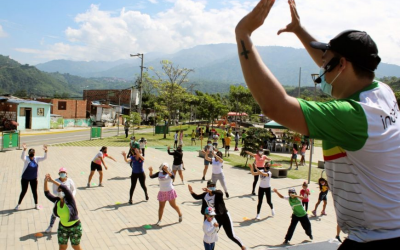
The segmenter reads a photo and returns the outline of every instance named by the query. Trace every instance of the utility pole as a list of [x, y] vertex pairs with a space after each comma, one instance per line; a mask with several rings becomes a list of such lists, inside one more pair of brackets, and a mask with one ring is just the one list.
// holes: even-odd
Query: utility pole
[[298, 94], [298, 98], [300, 98], [300, 92], [301, 78], [301, 68], [300, 66], [299, 75], [299, 85]]
[[143, 67], [144, 58], [144, 54], [136, 53], [138, 54], [132, 55], [134, 54], [129, 55], [132, 57], [136, 57], [136, 56], [140, 58], [141, 60], [141, 68], [140, 81], [138, 85], [139, 95], [139, 99], [138, 112], [141, 118], [142, 106], [142, 85], [143, 75], [143, 71], [144, 65]]

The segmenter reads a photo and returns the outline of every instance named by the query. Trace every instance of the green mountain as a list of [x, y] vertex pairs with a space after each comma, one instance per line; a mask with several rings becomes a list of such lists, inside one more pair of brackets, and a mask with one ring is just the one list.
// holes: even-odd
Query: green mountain
[[28, 96], [39, 97], [51, 97], [56, 96], [81, 98], [84, 89], [101, 89], [114, 88], [116, 89], [125, 88], [133, 85], [133, 83], [125, 79], [109, 78], [87, 78], [71, 75], [67, 73], [63, 74], [57, 72], [55, 73], [48, 73], [38, 70], [36, 67], [28, 65], [22, 65], [6, 56], [0, 55], [0, 94], [12, 94], [23, 97]]

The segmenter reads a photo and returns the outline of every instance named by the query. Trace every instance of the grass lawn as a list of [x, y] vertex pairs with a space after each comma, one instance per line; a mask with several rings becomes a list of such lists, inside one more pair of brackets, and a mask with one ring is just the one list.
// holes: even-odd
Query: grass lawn
[[[306, 166], [299, 166], [299, 170], [293, 170], [297, 167], [293, 164], [292, 170], [288, 171], [288, 178], [297, 179], [303, 179], [308, 180], [309, 162], [306, 162]], [[236, 155], [231, 155], [228, 157], [224, 157], [224, 161], [228, 162], [231, 165], [235, 167], [245, 169], [249, 171], [251, 170], [246, 166], [245, 168], [246, 158]], [[290, 168], [290, 157], [285, 157], [277, 155], [272, 154], [268, 157], [272, 158], [273, 164], [280, 164], [284, 168]], [[311, 177], [311, 181], [317, 182], [320, 177], [321, 177], [322, 169], [318, 168], [316, 163], [312, 163]], [[249, 158], [248, 163], [253, 163], [254, 159]]]
[[[51, 146], [68, 146], [91, 147], [100, 147], [105, 145], [112, 147], [125, 147], [127, 151], [130, 140], [129, 137], [125, 139], [125, 135], [120, 135], [101, 139], [97, 139], [90, 141], [81, 141], [56, 144]], [[165, 140], [163, 134], [159, 134], [153, 135], [153, 133], [145, 133], [143, 134], [138, 131], [135, 131], [135, 135], [138, 140], [142, 137], [147, 138], [147, 147], [155, 148], [163, 151], [167, 149], [167, 145], [173, 147], [174, 141], [174, 131], [167, 134]], [[191, 146], [191, 131], [197, 127], [195, 126], [190, 126], [186, 125], [184, 126], [180, 126], [170, 127], [171, 130], [179, 129], [185, 127], [186, 131], [184, 131], [184, 141], [183, 150], [187, 152], [190, 151], [197, 151], [201, 149], [201, 141], [196, 139], [196, 146]], [[306, 166], [299, 166], [299, 170], [295, 170], [295, 165], [288, 173], [288, 178], [297, 179], [308, 179], [308, 171], [309, 167], [307, 162]], [[237, 155], [231, 154], [230, 157], [224, 157], [224, 160], [231, 165], [246, 170], [251, 171], [246, 167], [244, 166], [246, 162], [246, 158]], [[290, 157], [287, 157], [271, 154], [272, 161], [277, 164], [281, 164], [283, 168], [288, 168], [290, 165]], [[316, 182], [321, 175], [322, 169], [317, 168], [317, 163], [312, 163], [311, 180]], [[202, 145], [203, 147], [207, 144], [207, 139], [203, 139]], [[322, 141], [315, 141], [316, 147]], [[249, 159], [247, 163], [252, 163], [254, 159]], [[220, 133], [223, 131], [220, 129], [215, 129]], [[219, 144], [222, 142], [219, 139]]]

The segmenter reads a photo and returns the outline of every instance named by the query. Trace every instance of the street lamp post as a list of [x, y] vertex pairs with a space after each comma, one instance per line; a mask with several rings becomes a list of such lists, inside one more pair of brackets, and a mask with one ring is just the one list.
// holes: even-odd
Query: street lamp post
[[319, 76], [319, 74], [314, 74], [316, 73], [312, 74], [311, 75], [312, 79], [315, 85], [314, 94], [314, 100], [316, 100], [316, 87], [318, 83], [315, 81]]
[[132, 57], [139, 57], [141, 60], [141, 72], [139, 86], [138, 85], [139, 93], [139, 99], [138, 112], [141, 118], [142, 106], [142, 84], [143, 72], [143, 68], [144, 54], [143, 54], [138, 53], [134, 55], [133, 54], [129, 55]]

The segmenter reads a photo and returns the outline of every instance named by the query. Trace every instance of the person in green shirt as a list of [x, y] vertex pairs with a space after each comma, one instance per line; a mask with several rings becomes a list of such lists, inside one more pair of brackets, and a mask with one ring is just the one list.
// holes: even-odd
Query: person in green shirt
[[193, 141], [196, 146], [196, 133], [193, 129], [192, 131], [191, 138], [191, 145], [193, 145]]
[[244, 141], [247, 136], [246, 132], [244, 129], [242, 133], [242, 137], [241, 140], [242, 138], [241, 143], [243, 146], [244, 142]]
[[288, 243], [291, 239], [298, 222], [300, 221], [301, 224], [306, 233], [310, 238], [312, 241], [313, 239], [311, 227], [311, 224], [307, 215], [307, 213], [302, 205], [302, 199], [304, 199], [304, 197], [300, 196], [298, 196], [294, 188], [290, 188], [288, 191], [289, 196], [284, 196], [280, 194], [277, 190], [278, 189], [273, 189], [274, 192], [281, 198], [288, 200], [290, 205], [291, 206], [293, 211], [291, 223], [286, 234], [284, 244], [288, 244]]

